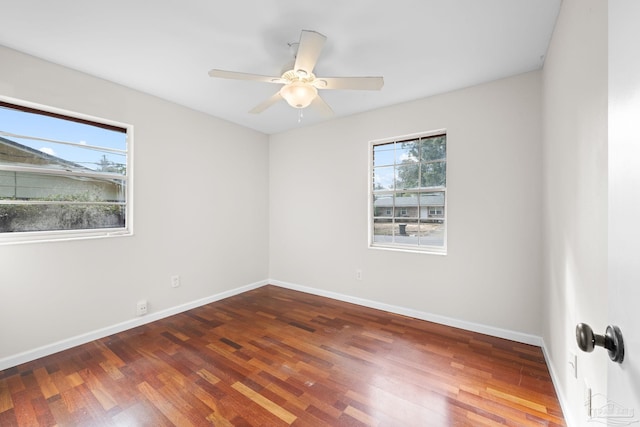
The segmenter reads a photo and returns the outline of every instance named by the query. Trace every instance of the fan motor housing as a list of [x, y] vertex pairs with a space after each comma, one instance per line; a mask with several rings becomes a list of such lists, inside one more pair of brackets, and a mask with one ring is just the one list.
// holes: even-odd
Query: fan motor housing
[[298, 81], [304, 83], [310, 83], [314, 81], [316, 77], [313, 73], [305, 72], [300, 72], [290, 69], [283, 73], [281, 77], [289, 82], [293, 82]]

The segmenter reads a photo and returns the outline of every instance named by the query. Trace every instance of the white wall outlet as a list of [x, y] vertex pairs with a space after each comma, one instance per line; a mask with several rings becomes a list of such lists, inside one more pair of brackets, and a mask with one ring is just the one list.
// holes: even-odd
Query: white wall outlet
[[180, 286], [180, 276], [178, 275], [175, 275], [171, 276], [171, 286], [172, 288], [176, 288]]
[[362, 270], [360, 269], [356, 269], [356, 279], [358, 280], [362, 280]]
[[569, 360], [570, 372], [574, 379], [577, 379], [577, 355], [573, 352], [569, 351]]
[[142, 316], [146, 314], [147, 314], [147, 302], [146, 300], [142, 300], [138, 302], [136, 306], [136, 312], [137, 316]]

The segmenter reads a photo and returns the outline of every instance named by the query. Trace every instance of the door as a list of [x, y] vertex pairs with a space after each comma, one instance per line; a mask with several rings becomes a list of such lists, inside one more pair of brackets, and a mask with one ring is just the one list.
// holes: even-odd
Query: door
[[609, 22], [609, 138], [608, 142], [609, 168], [609, 249], [608, 298], [609, 324], [619, 326], [623, 334], [625, 349], [625, 359], [622, 364], [610, 362], [607, 366], [607, 406], [591, 407], [607, 418], [609, 425], [627, 425], [640, 423], [640, 48], [640, 2], [636, 0], [608, 0]]

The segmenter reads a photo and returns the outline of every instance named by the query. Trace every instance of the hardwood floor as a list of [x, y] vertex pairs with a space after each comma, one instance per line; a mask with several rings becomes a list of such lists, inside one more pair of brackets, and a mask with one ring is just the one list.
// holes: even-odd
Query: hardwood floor
[[267, 286], [0, 372], [0, 426], [289, 426], [470, 426], [499, 425], [522, 426], [565, 426], [561, 410], [540, 348], [470, 332], [276, 287]]

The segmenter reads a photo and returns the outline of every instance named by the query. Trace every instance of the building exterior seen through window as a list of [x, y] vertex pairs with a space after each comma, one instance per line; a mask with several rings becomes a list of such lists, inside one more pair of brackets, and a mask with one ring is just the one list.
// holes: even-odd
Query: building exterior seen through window
[[400, 137], [389, 140], [375, 141], [371, 143], [371, 162], [370, 221], [370, 247], [401, 249], [446, 254], [446, 152], [447, 140], [445, 131], [430, 133]]
[[30, 240], [121, 234], [130, 234], [131, 175], [130, 152], [132, 127], [42, 106], [0, 98], [0, 243]]

